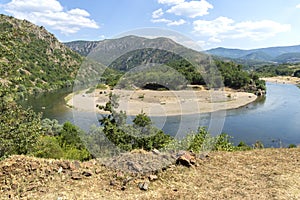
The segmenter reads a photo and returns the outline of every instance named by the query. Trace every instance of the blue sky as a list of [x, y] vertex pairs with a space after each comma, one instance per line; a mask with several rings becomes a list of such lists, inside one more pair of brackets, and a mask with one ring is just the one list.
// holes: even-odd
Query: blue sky
[[154, 27], [173, 30], [190, 38], [204, 49], [218, 47], [237, 48], [246, 49], [276, 46], [300, 45], [300, 0], [224, 0], [0, 0], [0, 13], [14, 16], [22, 19], [26, 19], [38, 25], [42, 25], [55, 35], [59, 40], [64, 42], [75, 40], [97, 40], [108, 39], [127, 31], [148, 27]]

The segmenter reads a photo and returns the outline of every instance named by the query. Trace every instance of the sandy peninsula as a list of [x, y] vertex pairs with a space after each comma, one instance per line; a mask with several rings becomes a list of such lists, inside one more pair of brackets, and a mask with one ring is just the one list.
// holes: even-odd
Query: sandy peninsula
[[261, 79], [264, 80], [267, 82], [279, 83], [284, 84], [298, 84], [296, 85], [300, 84], [300, 78], [288, 76], [277, 76], [273, 77], [266, 77]]
[[71, 94], [65, 98], [68, 106], [78, 110], [103, 113], [105, 113], [97, 108], [96, 105], [105, 105], [108, 100], [108, 94], [111, 92], [119, 96], [119, 108], [116, 110], [121, 110], [126, 111], [127, 115], [136, 115], [143, 112], [150, 116], [163, 116], [182, 115], [213, 112], [221, 110], [234, 109], [248, 104], [256, 100], [257, 96], [251, 93], [242, 92], [238, 92], [228, 89], [221, 91], [198, 89], [197, 90], [193, 89], [173, 91], [169, 91], [137, 90], [121, 90], [117, 89], [111, 90], [97, 90], [92, 93], [86, 95], [86, 90]]

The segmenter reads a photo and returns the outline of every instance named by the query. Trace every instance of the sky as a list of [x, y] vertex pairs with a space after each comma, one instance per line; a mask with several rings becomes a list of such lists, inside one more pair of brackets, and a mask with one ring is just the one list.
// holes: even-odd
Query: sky
[[246, 49], [250, 49], [277, 46], [281, 46], [300, 45], [300, 0], [197, 0], [0, 0], [0, 13], [27, 20], [40, 26], [44, 26], [49, 31], [55, 35], [60, 41], [64, 42], [78, 40], [100, 40], [114, 38], [122, 33], [138, 29], [148, 28], [150, 27], [174, 31], [189, 38], [203, 49], [207, 49], [219, 47]]

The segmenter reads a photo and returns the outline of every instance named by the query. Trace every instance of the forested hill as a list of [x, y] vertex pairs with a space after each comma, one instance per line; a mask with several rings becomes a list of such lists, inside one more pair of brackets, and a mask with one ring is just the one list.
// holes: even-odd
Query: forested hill
[[4, 85], [9, 86], [13, 91], [18, 92], [20, 95], [29, 92], [38, 92], [60, 88], [71, 84], [82, 61], [82, 57], [77, 53], [71, 50], [57, 40], [54, 35], [50, 33], [43, 27], [37, 26], [25, 20], [19, 20], [15, 18], [3, 15], [0, 15], [0, 82]]
[[[265, 89], [263, 82], [259, 81], [256, 75], [243, 71], [243, 67], [232, 62], [224, 62], [219, 60], [215, 60], [214, 65], [211, 65], [211, 56], [188, 48], [179, 44], [168, 38], [163, 37], [151, 39], [131, 35], [120, 38], [105, 40], [96, 42], [88, 41], [76, 41], [65, 44], [82, 55], [88, 55], [87, 57], [103, 64], [108, 67], [103, 75], [108, 85], [114, 86], [118, 83], [123, 87], [127, 87], [131, 85], [135, 87], [142, 87], [145, 83], [158, 83], [152, 79], [159, 77], [160, 85], [164, 85], [173, 89], [178, 89], [185, 85], [178, 76], [178, 72], [183, 75], [185, 80], [190, 84], [194, 84], [207, 85], [208, 81], [213, 75], [211, 70], [216, 66], [223, 77], [221, 81], [227, 86], [235, 89], [239, 89], [245, 91], [254, 92]], [[169, 67], [169, 69], [155, 68], [157, 69], [149, 69], [141, 71], [135, 69], [139, 67], [148, 65], [153, 63], [158, 64], [163, 64]], [[200, 63], [201, 67], [196, 68], [195, 63]], [[122, 83], [118, 82], [122, 76]]]
[[289, 63], [296, 63], [300, 62], [300, 44], [295, 46], [272, 47], [267, 48], [253, 49], [246, 50], [238, 49], [232, 49], [219, 47], [219, 48], [212, 49], [205, 51], [208, 53], [215, 56], [218, 56], [232, 59], [237, 62], [250, 65], [258, 65], [271, 64], [278, 63], [276, 64]]

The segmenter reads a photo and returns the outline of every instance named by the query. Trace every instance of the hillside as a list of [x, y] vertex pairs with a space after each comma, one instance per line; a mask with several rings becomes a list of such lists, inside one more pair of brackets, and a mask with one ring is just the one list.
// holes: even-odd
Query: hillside
[[0, 15], [0, 81], [6, 85], [11, 87], [15, 92], [19, 92], [21, 94], [29, 92], [39, 92], [45, 90], [49, 90], [56, 89], [61, 87], [70, 86], [82, 61], [82, 57], [78, 54], [72, 51], [61, 43], [50, 33], [43, 27], [37, 26], [25, 20], [19, 20], [15, 18], [3, 15]]
[[161, 37], [152, 39], [131, 35], [123, 37], [114, 39], [110, 39], [102, 40], [97, 42], [85, 41], [77, 41], [66, 43], [64, 44], [69, 47], [73, 50], [83, 55], [88, 54], [87, 57], [108, 66], [109, 65], [118, 58], [129, 52], [134, 51], [140, 49], [145, 49], [147, 48], [163, 50], [171, 52], [181, 56], [182, 57], [190, 56], [192, 54], [196, 54], [202, 58], [206, 58], [208, 56], [206, 55], [188, 48], [181, 45], [168, 38]]
[[[300, 153], [299, 147], [294, 149], [268, 149], [234, 152], [212, 152], [207, 155], [201, 153], [196, 160], [196, 165], [189, 168], [184, 166], [172, 164], [162, 170], [157, 171], [155, 176], [149, 176], [151, 173], [145, 175], [139, 174], [132, 174], [106, 167], [98, 160], [93, 160], [86, 162], [71, 161], [63, 160], [39, 159], [31, 157], [21, 156], [13, 156], [4, 160], [0, 161], [0, 199], [103, 199], [107, 200], [112, 199], [116, 200], [121, 199], [157, 199], [159, 200], [172, 199], [266, 199], [295, 200], [300, 198], [300, 163], [299, 159]], [[146, 156], [149, 154], [133, 153], [131, 157]], [[147, 183], [147, 187], [140, 184]]]
[[63, 44], [68, 47], [74, 51], [78, 52], [80, 55], [84, 56], [88, 56], [88, 54], [100, 43], [97, 41], [74, 41], [70, 42], [67, 42]]
[[[81, 73], [86, 74], [95, 74], [96, 70], [100, 74], [107, 85], [114, 86], [118, 83], [124, 87], [137, 87], [141, 88], [148, 83], [163, 85], [171, 89], [178, 89], [182, 88], [187, 84], [205, 85], [209, 87], [221, 87], [217, 85], [223, 82], [226, 86], [251, 92], [255, 92], [259, 89], [264, 90], [263, 84], [258, 81], [256, 76], [253, 76], [243, 71], [241, 67], [231, 62], [223, 62], [218, 59], [214, 59], [215, 62], [211, 62], [213, 58], [204, 53], [193, 50], [179, 44], [168, 38], [162, 37], [151, 39], [131, 35], [120, 38], [106, 40], [95, 42], [81, 41], [66, 43], [73, 50], [84, 55], [89, 52], [87, 58], [93, 61], [108, 66], [104, 71], [102, 66], [97, 66], [89, 68], [92, 73], [85, 71]], [[118, 82], [122, 76], [122, 83]], [[155, 78], [160, 80], [154, 80]]]
[[[231, 49], [219, 47], [219, 48], [212, 49], [205, 51], [208, 53], [212, 55], [233, 59], [235, 61], [245, 64], [255, 65], [262, 64], [260, 65], [267, 64], [263, 62], [269, 62], [269, 64], [273, 64], [274, 62], [279, 63], [292, 63], [299, 62], [300, 44], [295, 46], [274, 47], [255, 49], [246, 50], [238, 49]], [[252, 63], [250, 62], [248, 61], [252, 61]]]

